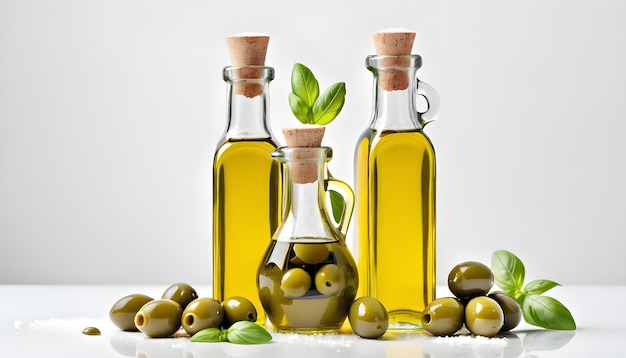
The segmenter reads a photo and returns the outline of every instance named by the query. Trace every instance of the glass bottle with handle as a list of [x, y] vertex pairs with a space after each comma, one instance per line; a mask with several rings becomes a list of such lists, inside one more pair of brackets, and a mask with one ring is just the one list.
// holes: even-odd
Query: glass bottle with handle
[[[344, 323], [351, 304], [355, 298], [358, 286], [357, 266], [345, 242], [345, 238], [354, 205], [354, 194], [349, 185], [328, 175], [327, 163], [332, 157], [332, 149], [328, 147], [315, 146], [311, 147], [281, 147], [272, 153], [272, 158], [284, 164], [285, 208], [284, 219], [274, 235], [271, 243], [259, 267], [258, 284], [260, 299], [268, 319], [276, 331], [317, 333], [338, 331]], [[333, 190], [343, 196], [345, 206], [340, 219], [337, 223], [333, 220], [328, 198], [328, 190]]]
[[[389, 329], [416, 329], [421, 325], [420, 314], [427, 304], [435, 298], [435, 198], [436, 170], [435, 153], [432, 143], [423, 130], [426, 123], [437, 118], [439, 110], [438, 96], [431, 86], [418, 79], [416, 73], [423, 63], [420, 55], [411, 54], [415, 33], [395, 30], [375, 33], [374, 38], [377, 55], [367, 56], [366, 66], [372, 72], [374, 80], [374, 100], [371, 122], [359, 138], [355, 152], [355, 181], [357, 220], [356, 234], [357, 256], [360, 278], [359, 296], [368, 295], [380, 300], [389, 312]], [[429, 107], [421, 113], [416, 108], [417, 96], [425, 97]]]

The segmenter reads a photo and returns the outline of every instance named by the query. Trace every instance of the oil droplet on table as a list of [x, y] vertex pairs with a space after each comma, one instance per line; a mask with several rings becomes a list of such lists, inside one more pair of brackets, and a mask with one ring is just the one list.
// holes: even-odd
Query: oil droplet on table
[[101, 331], [98, 328], [94, 327], [86, 327], [82, 332], [83, 334], [88, 335], [101, 335]]

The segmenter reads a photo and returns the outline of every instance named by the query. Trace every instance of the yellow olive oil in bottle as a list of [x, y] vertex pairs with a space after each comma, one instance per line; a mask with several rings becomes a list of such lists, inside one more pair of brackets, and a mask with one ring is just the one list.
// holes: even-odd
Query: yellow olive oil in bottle
[[265, 317], [258, 295], [256, 284], [258, 266], [281, 219], [282, 178], [281, 167], [270, 155], [279, 146], [270, 130], [267, 110], [269, 102], [268, 92], [269, 82], [274, 78], [274, 69], [263, 65], [268, 40], [267, 36], [235, 36], [227, 38], [233, 62], [238, 64], [224, 68], [224, 79], [228, 85], [228, 119], [226, 129], [217, 146], [213, 167], [213, 298], [221, 301], [232, 296], [242, 296], [252, 301], [258, 313], [257, 322], [264, 323]]
[[[372, 119], [369, 126], [360, 137], [355, 150], [355, 177], [357, 220], [356, 228], [359, 275], [359, 296], [368, 295], [379, 299], [389, 312], [389, 329], [415, 329], [421, 327], [421, 313], [427, 304], [435, 298], [435, 153], [431, 142], [423, 131], [426, 121], [434, 119], [438, 111], [438, 98], [434, 89], [416, 78], [416, 71], [421, 65], [421, 56], [410, 54], [415, 33], [376, 33], [373, 38], [384, 45], [396, 45], [405, 40], [410, 42], [404, 50], [395, 47], [389, 50], [377, 43], [377, 55], [369, 56], [366, 61], [367, 68], [374, 74], [374, 103]], [[420, 113], [416, 108], [416, 96], [425, 96], [429, 105], [427, 111]]]

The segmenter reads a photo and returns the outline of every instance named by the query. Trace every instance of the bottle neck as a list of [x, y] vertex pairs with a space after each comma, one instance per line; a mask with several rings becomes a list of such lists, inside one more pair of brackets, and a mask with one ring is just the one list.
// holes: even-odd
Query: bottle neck
[[262, 139], [273, 138], [269, 124], [269, 83], [274, 77], [274, 69], [270, 67], [260, 66], [250, 66], [248, 67], [226, 67], [224, 70], [224, 80], [228, 83], [227, 118], [227, 123], [223, 139], [256, 138]]
[[[328, 213], [326, 201], [325, 181], [327, 168], [327, 160], [326, 153], [330, 153], [328, 148], [283, 148], [276, 150], [283, 153], [273, 156], [284, 163], [286, 186], [285, 201], [286, 207], [284, 220], [276, 239], [283, 241], [317, 242], [336, 241]], [[309, 156], [311, 152], [314, 156]]]
[[372, 72], [374, 80], [373, 106], [370, 127], [375, 130], [415, 130], [421, 128], [416, 108], [417, 82], [416, 73], [421, 64], [421, 57], [417, 55], [409, 55], [407, 56], [369, 56], [366, 61], [367, 68]]
[[317, 180], [312, 183], [299, 183], [291, 182], [289, 192], [288, 204], [285, 221], [287, 227], [291, 228], [282, 234], [292, 239], [305, 240], [314, 240], [332, 237], [328, 229], [327, 220], [323, 205], [325, 205], [321, 200], [320, 190], [323, 192], [323, 180]]

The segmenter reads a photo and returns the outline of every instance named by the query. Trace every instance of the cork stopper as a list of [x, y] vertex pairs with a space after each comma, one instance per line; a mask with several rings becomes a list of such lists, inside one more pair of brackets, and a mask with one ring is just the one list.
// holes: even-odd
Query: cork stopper
[[[410, 61], [406, 56], [411, 54], [416, 32], [409, 31], [404, 29], [388, 29], [377, 32], [373, 34], [374, 45], [377, 55], [382, 56], [389, 56], [381, 60], [381, 64], [385, 67], [405, 67], [409, 65]], [[409, 82], [407, 71], [392, 69], [382, 70], [379, 76], [379, 82], [382, 88], [387, 91], [402, 90], [407, 89]]]
[[[262, 77], [263, 70], [254, 66], [264, 66], [267, 49], [269, 41], [269, 36], [265, 34], [255, 33], [244, 33], [235, 35], [227, 36], [226, 40], [231, 60], [232, 67], [244, 67], [238, 69], [235, 73], [238, 78], [247, 79], [257, 79]], [[257, 83], [243, 81], [242, 83], [233, 83], [235, 93], [251, 98], [261, 95], [263, 90], [263, 84]]]
[[297, 148], [294, 152], [292, 160], [290, 161], [291, 177], [292, 182], [301, 184], [312, 183], [318, 179], [318, 171], [319, 171], [317, 159], [318, 151], [314, 150], [309, 150], [306, 148], [317, 148], [321, 147], [321, 143], [325, 132], [325, 127], [321, 126], [315, 126], [311, 125], [309, 126], [283, 129], [283, 133], [288, 147]]

